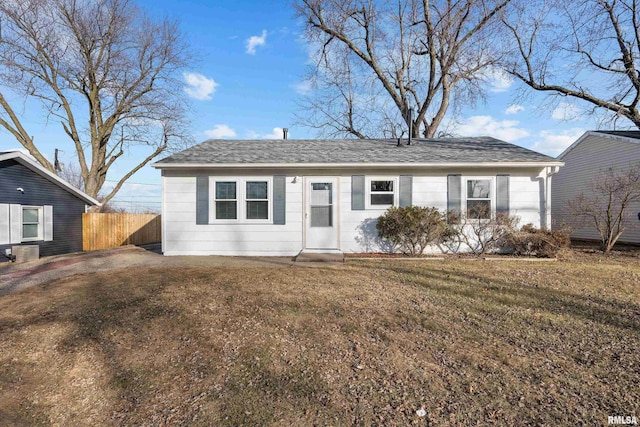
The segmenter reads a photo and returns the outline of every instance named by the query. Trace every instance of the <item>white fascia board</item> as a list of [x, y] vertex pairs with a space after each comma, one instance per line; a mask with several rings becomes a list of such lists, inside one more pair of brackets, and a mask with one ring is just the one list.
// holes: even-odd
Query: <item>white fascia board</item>
[[62, 187], [69, 192], [92, 205], [101, 206], [100, 202], [78, 189], [77, 189], [64, 180], [43, 167], [27, 156], [23, 153], [18, 151], [14, 151], [0, 155], [0, 161], [12, 159], [17, 161], [24, 166], [48, 180]]
[[155, 163], [150, 166], [159, 169], [194, 168], [235, 169], [258, 168], [308, 168], [321, 169], [325, 168], [329, 169], [344, 168], [348, 169], [355, 168], [371, 168], [390, 169], [405, 168], [409, 167], [414, 168], [466, 168], [479, 167], [483, 168], [508, 167], [535, 167], [558, 166], [564, 166], [564, 162], [559, 161], [537, 162], [477, 162], [471, 163], [467, 162], [455, 163], [229, 163], [225, 164], [207, 163]]

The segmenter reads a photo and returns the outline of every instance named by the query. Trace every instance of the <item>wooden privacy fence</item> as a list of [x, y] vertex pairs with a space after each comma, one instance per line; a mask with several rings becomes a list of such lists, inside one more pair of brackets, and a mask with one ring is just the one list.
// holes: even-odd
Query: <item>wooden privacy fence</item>
[[129, 244], [137, 245], [141, 244], [161, 242], [161, 216], [153, 214], [104, 213], [84, 213], [83, 218], [83, 250], [87, 251], [113, 248]]

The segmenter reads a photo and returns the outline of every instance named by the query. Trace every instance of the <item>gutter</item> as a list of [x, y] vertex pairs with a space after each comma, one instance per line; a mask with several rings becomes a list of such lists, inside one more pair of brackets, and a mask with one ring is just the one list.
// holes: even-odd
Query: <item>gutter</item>
[[466, 168], [479, 167], [483, 168], [508, 167], [552, 167], [557, 170], [560, 166], [564, 166], [564, 162], [558, 161], [549, 161], [547, 162], [483, 162], [435, 163], [166, 163], [158, 162], [151, 165], [153, 168], [160, 169], [195, 168], [229, 169], [232, 168], [238, 169], [281, 168], [314, 168], [326, 169], [345, 168], [349, 169], [356, 168], [387, 168], [391, 169], [400, 168]]

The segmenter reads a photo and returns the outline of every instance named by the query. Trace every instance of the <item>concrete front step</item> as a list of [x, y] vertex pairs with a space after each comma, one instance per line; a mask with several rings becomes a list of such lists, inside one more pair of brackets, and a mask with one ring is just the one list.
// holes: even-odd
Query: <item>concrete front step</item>
[[313, 252], [303, 251], [295, 257], [295, 262], [325, 262], [344, 263], [344, 254], [341, 252]]

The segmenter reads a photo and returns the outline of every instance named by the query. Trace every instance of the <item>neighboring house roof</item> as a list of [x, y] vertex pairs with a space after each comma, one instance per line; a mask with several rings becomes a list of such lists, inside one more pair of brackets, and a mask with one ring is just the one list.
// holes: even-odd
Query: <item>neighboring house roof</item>
[[490, 166], [563, 165], [558, 160], [522, 147], [489, 137], [468, 138], [413, 139], [411, 146], [406, 146], [406, 139], [397, 147], [397, 139], [304, 140], [209, 140], [161, 160], [152, 165], [157, 168], [197, 167], [256, 167], [279, 166], [319, 167], [390, 166], [400, 165], [427, 166]]
[[41, 176], [64, 189], [70, 193], [85, 201], [87, 204], [99, 206], [100, 202], [78, 189], [69, 184], [69, 183], [51, 172], [25, 154], [19, 151], [10, 151], [6, 152], [0, 152], [0, 162], [8, 160], [14, 160]]
[[557, 158], [561, 160], [575, 147], [579, 144], [585, 139], [590, 136], [595, 136], [610, 139], [614, 139], [619, 141], [623, 141], [636, 144], [640, 143], [640, 131], [606, 131], [598, 130], [596, 131], [587, 131], [581, 136], [558, 156]]
[[600, 131], [594, 131], [594, 133], [604, 134], [614, 136], [619, 136], [634, 139], [640, 139], [640, 131], [629, 130], [625, 131], [604, 131], [598, 130]]

